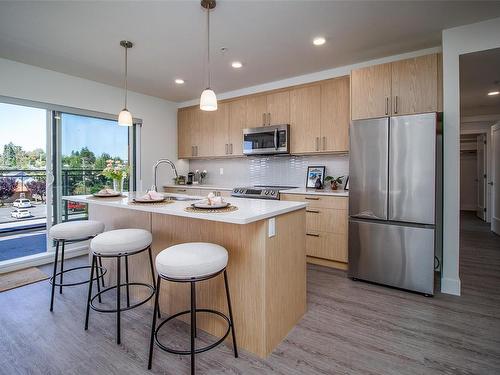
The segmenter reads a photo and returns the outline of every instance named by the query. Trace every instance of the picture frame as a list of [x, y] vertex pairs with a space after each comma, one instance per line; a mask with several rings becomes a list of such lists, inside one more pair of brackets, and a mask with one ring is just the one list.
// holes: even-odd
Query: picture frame
[[306, 183], [306, 188], [315, 188], [315, 185], [318, 178], [320, 178], [321, 183], [322, 187], [324, 184], [324, 180], [325, 176], [326, 168], [325, 166], [308, 166], [307, 168]]
[[344, 190], [349, 190], [349, 176], [347, 176], [346, 181], [344, 186]]

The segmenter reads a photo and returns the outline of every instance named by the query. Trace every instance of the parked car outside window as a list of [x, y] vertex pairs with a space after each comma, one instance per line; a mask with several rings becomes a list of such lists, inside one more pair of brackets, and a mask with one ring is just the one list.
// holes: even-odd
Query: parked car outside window
[[24, 199], [20, 198], [22, 199], [17, 199], [13, 202], [13, 206], [19, 208], [27, 208], [31, 207], [31, 201], [28, 199]]
[[11, 216], [18, 219], [31, 217], [32, 216], [31, 212], [27, 209], [23, 208], [19, 208], [11, 212]]

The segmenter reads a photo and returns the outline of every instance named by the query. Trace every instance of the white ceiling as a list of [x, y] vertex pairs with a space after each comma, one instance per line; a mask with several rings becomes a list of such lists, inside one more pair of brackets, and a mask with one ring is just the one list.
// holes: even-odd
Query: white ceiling
[[[500, 2], [459, 1], [251, 1], [219, 0], [211, 17], [212, 33], [212, 86], [216, 92], [223, 92], [381, 57], [440, 45], [442, 29], [500, 16]], [[119, 45], [119, 40], [128, 39], [136, 44], [129, 54], [129, 89], [174, 101], [183, 101], [196, 98], [205, 86], [206, 15], [197, 0], [190, 1], [130, 2], [117, 1], [101, 2], [79, 1], [50, 2], [0, 1], [0, 56], [9, 59], [117, 86], [122, 85], [123, 50]], [[314, 47], [311, 43], [313, 36], [324, 35], [328, 41], [323, 47]], [[241, 60], [245, 66], [239, 71], [229, 67], [232, 60]], [[177, 76], [187, 81], [183, 87], [177, 86], [172, 82]], [[221, 46], [229, 49], [224, 55], [220, 51]]]
[[500, 95], [494, 96], [488, 96], [487, 93], [491, 91], [500, 91], [500, 48], [462, 55], [460, 58], [460, 89], [461, 111], [462, 116], [464, 116], [500, 114]]

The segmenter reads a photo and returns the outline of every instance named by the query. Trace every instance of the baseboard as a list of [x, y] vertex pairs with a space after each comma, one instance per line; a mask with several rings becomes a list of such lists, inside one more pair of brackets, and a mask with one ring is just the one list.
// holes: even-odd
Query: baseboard
[[337, 269], [346, 270], [348, 269], [348, 264], [346, 263], [340, 262], [309, 256], [307, 256], [306, 259], [307, 263], [315, 264]]
[[442, 278], [441, 281], [441, 293], [443, 293], [460, 296], [461, 294], [461, 284], [460, 279]]
[[[0, 274], [14, 271], [31, 267], [38, 266], [51, 263], [54, 261], [54, 252], [44, 252], [26, 257], [15, 259], [9, 261], [5, 261], [4, 264], [0, 265]], [[85, 245], [65, 250], [65, 259], [69, 259], [75, 257], [83, 255], [88, 254], [89, 250], [87, 245]]]

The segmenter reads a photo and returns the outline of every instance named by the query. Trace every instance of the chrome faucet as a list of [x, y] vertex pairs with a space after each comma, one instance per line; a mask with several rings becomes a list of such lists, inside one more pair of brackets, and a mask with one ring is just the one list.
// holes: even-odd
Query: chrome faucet
[[157, 169], [160, 164], [164, 164], [165, 163], [170, 165], [173, 170], [175, 174], [175, 177], [178, 178], [178, 173], [175, 165], [171, 160], [164, 158], [163, 159], [159, 159], [153, 166], [153, 173], [154, 183], [151, 188], [152, 191], [157, 191]]

